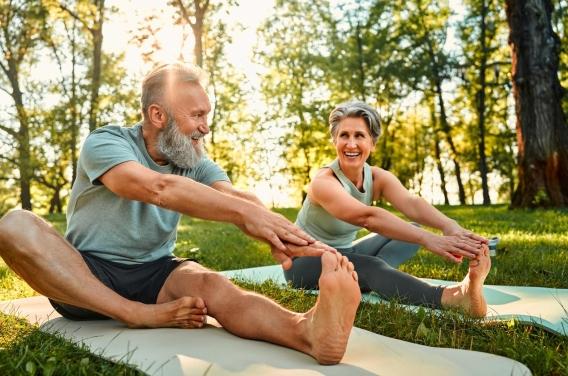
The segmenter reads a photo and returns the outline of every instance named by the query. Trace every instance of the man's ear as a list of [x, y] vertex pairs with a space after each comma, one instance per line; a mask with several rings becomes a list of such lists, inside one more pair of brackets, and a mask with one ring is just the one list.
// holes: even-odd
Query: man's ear
[[151, 104], [147, 110], [149, 122], [154, 126], [160, 129], [162, 129], [166, 127], [168, 120], [168, 115], [162, 106], [155, 104]]

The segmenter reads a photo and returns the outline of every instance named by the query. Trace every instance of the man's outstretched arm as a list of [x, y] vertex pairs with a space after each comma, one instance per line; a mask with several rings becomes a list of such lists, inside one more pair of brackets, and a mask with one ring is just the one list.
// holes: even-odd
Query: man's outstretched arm
[[[311, 256], [320, 256], [325, 252], [337, 252], [334, 248], [328, 246], [320, 241], [316, 241], [307, 245], [301, 246], [286, 242], [286, 251], [278, 248], [271, 244], [271, 251], [273, 256], [282, 266], [287, 271], [292, 265], [292, 257]], [[229, 181], [218, 181], [211, 185], [213, 188], [227, 194], [247, 200], [264, 208], [264, 206], [260, 199], [253, 193], [239, 190], [235, 188]], [[242, 226], [238, 226], [245, 232]]]
[[161, 174], [145, 167], [135, 161], [128, 161], [115, 166], [98, 178], [107, 188], [120, 197], [148, 203], [194, 217], [209, 220], [228, 222], [240, 226], [249, 234], [265, 241], [283, 251], [287, 249], [283, 242], [304, 246], [314, 241], [310, 236], [295, 226], [283, 216], [272, 212], [247, 200], [224, 193], [185, 177], [169, 174]]

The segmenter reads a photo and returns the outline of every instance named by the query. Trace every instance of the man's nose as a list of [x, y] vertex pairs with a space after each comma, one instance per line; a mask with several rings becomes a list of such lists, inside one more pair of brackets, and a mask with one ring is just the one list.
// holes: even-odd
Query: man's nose
[[210, 127], [209, 127], [207, 118], [204, 118], [204, 119], [201, 123], [198, 128], [199, 131], [204, 134], [208, 134], [210, 131]]

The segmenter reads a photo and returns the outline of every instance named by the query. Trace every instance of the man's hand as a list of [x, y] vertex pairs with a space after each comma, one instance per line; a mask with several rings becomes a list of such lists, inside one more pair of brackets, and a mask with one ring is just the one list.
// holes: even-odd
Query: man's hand
[[423, 245], [432, 252], [454, 263], [460, 263], [464, 257], [472, 260], [477, 258], [482, 252], [482, 242], [464, 234], [456, 235], [446, 235], [442, 236], [431, 234]]
[[310, 256], [317, 257], [321, 256], [325, 252], [331, 252], [336, 253], [337, 251], [333, 248], [319, 241], [317, 241], [308, 245], [300, 246], [286, 243], [286, 248], [284, 251], [272, 246], [271, 251], [274, 258], [279, 262], [280, 262], [284, 270], [288, 270], [292, 265], [292, 259], [295, 257]]
[[287, 248], [284, 244], [284, 242], [299, 246], [306, 246], [315, 242], [313, 238], [295, 225], [283, 216], [277, 213], [274, 213], [264, 208], [257, 206], [248, 213], [245, 219], [245, 223], [239, 227], [247, 234], [257, 239], [265, 241], [281, 251], [285, 252]]

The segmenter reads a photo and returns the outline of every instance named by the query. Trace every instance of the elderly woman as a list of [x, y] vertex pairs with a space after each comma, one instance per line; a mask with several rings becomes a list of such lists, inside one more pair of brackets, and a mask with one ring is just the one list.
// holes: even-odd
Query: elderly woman
[[[454, 307], [460, 308], [475, 317], [485, 316], [487, 307], [482, 290], [484, 281], [490, 269], [490, 260], [485, 239], [466, 230], [422, 199], [411, 194], [393, 174], [380, 168], [369, 166], [366, 162], [380, 135], [379, 115], [373, 108], [362, 102], [354, 101], [341, 104], [332, 111], [329, 118], [330, 131], [337, 155], [336, 159], [318, 172], [308, 188], [308, 194], [298, 215], [296, 224], [316, 239], [336, 249], [349, 258], [354, 265], [359, 277], [359, 285], [363, 291], [374, 291], [384, 298], [396, 298], [407, 304], [422, 305], [435, 308]], [[420, 245], [440, 256], [455, 263], [461, 262], [464, 257], [470, 260], [468, 274], [461, 283], [448, 287], [434, 286], [396, 269], [400, 263], [414, 254]], [[315, 289], [321, 270], [320, 257], [300, 257], [293, 260], [292, 267], [285, 271], [285, 275], [294, 287]], [[420, 224], [441, 230], [444, 235], [437, 235], [402, 220], [384, 209], [372, 206], [372, 202], [381, 199], [385, 200], [407, 217]], [[353, 244], [357, 232], [362, 228], [369, 230], [372, 234]]]

